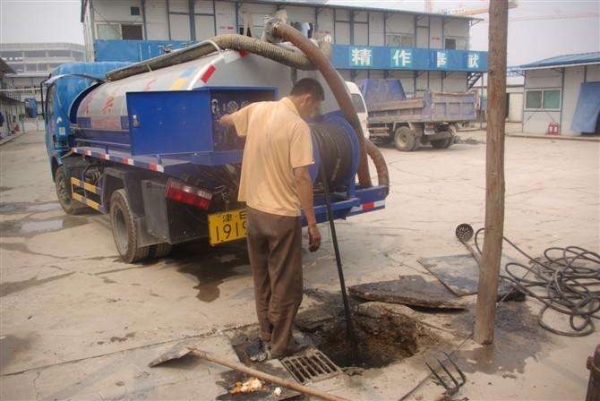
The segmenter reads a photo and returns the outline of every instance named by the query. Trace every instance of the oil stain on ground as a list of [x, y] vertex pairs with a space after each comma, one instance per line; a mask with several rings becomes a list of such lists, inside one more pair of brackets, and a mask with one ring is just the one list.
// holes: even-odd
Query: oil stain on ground
[[198, 290], [197, 298], [204, 302], [211, 302], [219, 298], [220, 294], [219, 286], [224, 283], [227, 279], [236, 276], [245, 276], [250, 275], [250, 268], [246, 250], [243, 245], [218, 248], [209, 248], [206, 244], [190, 243], [182, 246], [175, 250], [169, 259], [164, 262], [168, 265], [175, 265], [179, 272], [195, 276], [198, 280], [198, 284], [193, 288]]
[[39, 234], [57, 231], [64, 229], [77, 227], [88, 223], [88, 220], [76, 217], [68, 216], [61, 216], [63, 217], [44, 220], [10, 220], [0, 222], [0, 237], [21, 237], [30, 238]]
[[59, 280], [67, 277], [75, 273], [73, 272], [67, 273], [42, 279], [38, 279], [37, 276], [27, 280], [15, 282], [4, 282], [0, 283], [0, 298], [10, 294], [18, 292], [50, 282]]
[[[0, 214], [9, 214], [28, 213], [28, 212], [35, 213], [46, 212], [48, 211], [59, 210], [62, 208], [58, 202], [29, 203], [24, 202], [18, 202], [14, 203], [0, 203]], [[1, 188], [6, 188], [5, 190], [12, 189], [7, 187], [0, 187]]]
[[0, 370], [4, 370], [10, 363], [12, 361], [17, 358], [19, 353], [26, 351], [30, 348], [32, 340], [31, 336], [23, 338], [12, 335], [4, 335], [0, 337]]
[[[466, 373], [479, 372], [494, 374], [498, 372], [513, 372], [524, 373], [527, 358], [540, 358], [544, 353], [544, 347], [551, 339], [547, 332], [539, 326], [536, 315], [531, 312], [525, 303], [502, 303], [497, 310], [494, 341], [492, 345], [484, 346], [471, 350], [460, 352], [460, 365]], [[471, 315], [471, 323], [474, 315]]]

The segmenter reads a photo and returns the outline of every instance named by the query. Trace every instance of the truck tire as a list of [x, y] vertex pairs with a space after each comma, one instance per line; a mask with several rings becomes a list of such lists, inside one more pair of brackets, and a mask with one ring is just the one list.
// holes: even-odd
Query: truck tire
[[396, 148], [400, 151], [410, 152], [414, 149], [417, 141], [415, 136], [408, 126], [403, 126], [396, 129], [394, 135], [394, 144]]
[[451, 138], [448, 138], [432, 141], [431, 142], [432, 147], [436, 149], [440, 149], [449, 148], [454, 142], [454, 137], [449, 137]]
[[85, 205], [73, 199], [71, 193], [71, 187], [69, 179], [62, 165], [55, 171], [55, 187], [58, 200], [63, 210], [70, 215], [77, 215], [85, 212], [87, 208]]
[[164, 257], [170, 254], [172, 250], [172, 245], [168, 243], [161, 243], [159, 244], [153, 245], [149, 247], [149, 258], [154, 259], [156, 259]]
[[134, 263], [147, 258], [149, 254], [149, 246], [141, 247], [137, 245], [139, 235], [132, 211], [124, 189], [120, 189], [113, 192], [110, 203], [110, 218], [113, 235], [116, 247], [122, 259], [128, 263]]

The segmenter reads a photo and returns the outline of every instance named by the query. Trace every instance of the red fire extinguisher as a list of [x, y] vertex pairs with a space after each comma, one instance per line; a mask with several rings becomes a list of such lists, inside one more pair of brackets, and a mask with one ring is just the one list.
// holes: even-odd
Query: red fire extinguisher
[[558, 135], [559, 133], [559, 124], [555, 122], [553, 122], [548, 125], [547, 135]]

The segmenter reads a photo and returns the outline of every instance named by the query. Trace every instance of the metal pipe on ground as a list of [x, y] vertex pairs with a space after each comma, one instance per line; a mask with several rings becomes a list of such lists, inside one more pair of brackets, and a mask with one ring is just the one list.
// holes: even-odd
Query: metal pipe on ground
[[310, 388], [288, 380], [282, 379], [276, 376], [254, 369], [248, 367], [240, 363], [230, 361], [194, 347], [176, 347], [149, 363], [149, 367], [154, 367], [171, 360], [179, 359], [187, 355], [193, 355], [199, 358], [222, 365], [229, 368], [254, 377], [300, 392], [307, 395], [312, 396], [328, 401], [347, 401], [346, 399], [315, 389]]

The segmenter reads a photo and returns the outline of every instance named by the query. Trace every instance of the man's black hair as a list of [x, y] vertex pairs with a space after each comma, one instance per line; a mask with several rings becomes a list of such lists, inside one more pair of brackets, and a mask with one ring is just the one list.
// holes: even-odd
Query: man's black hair
[[312, 78], [303, 78], [297, 82], [293, 87], [290, 93], [291, 96], [299, 96], [309, 94], [314, 98], [323, 101], [325, 97], [323, 88], [320, 83], [316, 80]]

